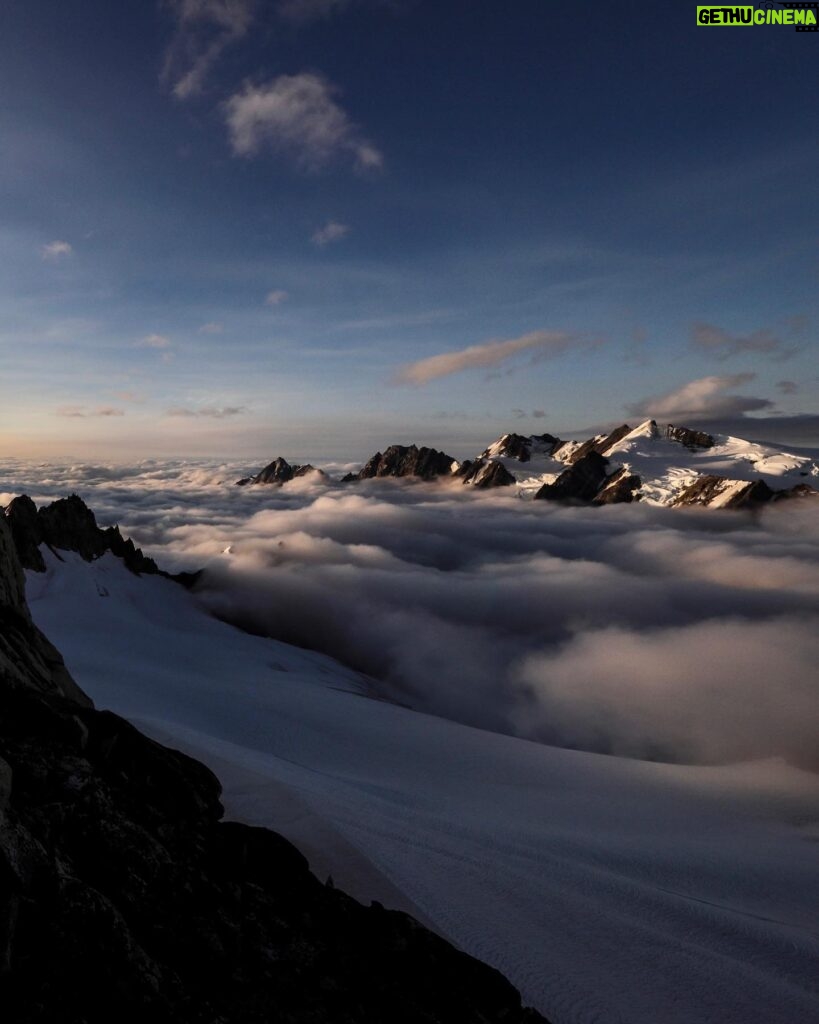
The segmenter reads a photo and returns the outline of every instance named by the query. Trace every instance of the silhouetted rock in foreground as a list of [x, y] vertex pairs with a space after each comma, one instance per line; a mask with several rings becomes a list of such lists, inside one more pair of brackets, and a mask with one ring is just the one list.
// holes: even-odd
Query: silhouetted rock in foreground
[[113, 713], [96, 711], [71, 679], [56, 652], [32, 625], [23, 595], [22, 576], [6, 520], [0, 516], [0, 854], [0, 1003], [4, 1024], [105, 1024], [115, 1021], [188, 1024], [534, 1024], [543, 1018], [521, 1008], [518, 993], [500, 974], [457, 950], [404, 914], [361, 905], [337, 889], [322, 885], [309, 871], [304, 857], [282, 837], [262, 829], [221, 821], [220, 784], [204, 765], [151, 741]]
[[285, 459], [278, 457], [257, 474], [253, 476], [244, 478], [236, 482], [238, 486], [262, 484], [282, 485], [292, 479], [304, 476], [310, 473], [315, 473], [325, 479], [327, 474], [309, 464], [301, 465], [289, 465]]
[[20, 561], [24, 568], [40, 572], [46, 571], [40, 547], [43, 543], [54, 549], [76, 552], [88, 562], [108, 552], [120, 557], [131, 571], [140, 574], [158, 574], [159, 570], [155, 562], [134, 545], [130, 539], [123, 538], [117, 526], [101, 529], [97, 524], [94, 514], [76, 494], [38, 509], [30, 497], [23, 495], [14, 499], [5, 509], [5, 515], [10, 527]]
[[456, 460], [443, 452], [425, 447], [393, 445], [386, 449], [384, 453], [377, 452], [357, 474], [349, 474], [344, 478], [344, 482], [385, 477], [417, 477], [428, 480], [441, 476], [450, 476]]

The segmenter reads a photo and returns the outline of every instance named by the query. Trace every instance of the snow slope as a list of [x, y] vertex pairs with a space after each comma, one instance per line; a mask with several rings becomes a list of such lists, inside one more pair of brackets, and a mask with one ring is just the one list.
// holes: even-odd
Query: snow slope
[[28, 594], [36, 622], [63, 652], [74, 676], [96, 701], [211, 764], [223, 778], [228, 815], [278, 829], [305, 847], [313, 865], [362, 897], [410, 908], [459, 945], [501, 969], [556, 1024], [804, 1024], [819, 1019], [819, 926], [819, 779], [778, 762], [709, 769], [662, 765], [557, 749], [471, 728], [371, 698], [367, 680], [325, 657], [240, 632], [207, 616], [184, 590], [163, 579], [132, 577], [110, 554], [90, 565], [69, 554], [63, 564], [49, 554], [47, 574], [28, 577]]

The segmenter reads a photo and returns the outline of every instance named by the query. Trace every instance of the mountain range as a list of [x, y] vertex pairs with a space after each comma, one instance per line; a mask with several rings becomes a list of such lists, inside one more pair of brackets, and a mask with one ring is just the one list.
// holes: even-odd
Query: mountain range
[[[816, 497], [819, 484], [819, 453], [788, 450], [727, 435], [711, 434], [695, 429], [647, 420], [633, 428], [627, 424], [583, 440], [563, 440], [549, 433], [537, 435], [504, 434], [471, 460], [461, 462], [442, 451], [425, 447], [392, 445], [374, 454], [359, 471], [346, 474], [339, 482], [349, 484], [368, 479], [405, 478], [456, 482], [480, 488], [513, 488], [522, 498], [594, 505], [637, 502], [668, 507], [702, 506], [712, 508], [752, 507], [786, 498]], [[283, 485], [296, 477], [315, 474], [327, 481], [327, 475], [311, 466], [291, 466], [280, 456], [257, 474], [238, 481], [238, 485], [257, 484]]]

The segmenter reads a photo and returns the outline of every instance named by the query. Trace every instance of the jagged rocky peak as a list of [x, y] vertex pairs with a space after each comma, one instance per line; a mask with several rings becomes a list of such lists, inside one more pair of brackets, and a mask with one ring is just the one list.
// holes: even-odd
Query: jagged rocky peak
[[513, 475], [506, 469], [502, 463], [496, 460], [487, 460], [482, 457], [474, 461], [466, 461], [459, 468], [456, 475], [461, 478], [463, 483], [482, 489], [514, 485], [516, 481]]
[[310, 473], [314, 473], [325, 479], [327, 475], [321, 470], [317, 469], [310, 464], [297, 465], [290, 465], [283, 457], [277, 457], [257, 474], [237, 480], [237, 486], [242, 486], [262, 484], [276, 485], [280, 486], [295, 478], [302, 477]]
[[103, 529], [98, 526], [93, 512], [78, 495], [74, 494], [37, 509], [32, 499], [26, 495], [17, 496], [5, 509], [5, 518], [10, 527], [19, 559], [23, 567], [38, 572], [45, 572], [45, 563], [40, 548], [45, 543], [50, 549], [76, 552], [87, 561], [91, 561], [109, 552], [122, 559], [131, 571], [138, 574], [155, 574], [159, 572], [155, 562], [134, 545], [132, 540], [123, 538], [117, 525]]
[[594, 450], [590, 450], [582, 458], [572, 461], [571, 465], [558, 476], [553, 482], [544, 484], [535, 495], [535, 499], [580, 503], [591, 503], [597, 495], [608, 475], [608, 460]]
[[550, 456], [564, 443], [559, 439], [548, 433], [526, 436], [515, 433], [509, 433], [504, 435], [484, 450], [477, 459], [513, 458], [521, 462], [529, 462], [533, 454], [539, 454]]
[[458, 468], [458, 461], [445, 453], [429, 447], [418, 447], [413, 444], [409, 446], [391, 445], [383, 452], [377, 452], [357, 474], [349, 474], [344, 478], [344, 482], [387, 477], [417, 477], [428, 480], [443, 476], [450, 477]]
[[609, 460], [594, 450], [589, 450], [586, 455], [571, 463], [554, 481], [543, 485], [535, 495], [535, 499], [577, 504], [603, 505], [607, 504], [630, 503], [639, 499], [640, 477], [621, 468], [612, 472]]
[[632, 432], [632, 428], [627, 424], [623, 424], [606, 435], [597, 435], [572, 450], [570, 454], [566, 460], [568, 464], [573, 465], [592, 453], [604, 455], [608, 452], [625, 437]]

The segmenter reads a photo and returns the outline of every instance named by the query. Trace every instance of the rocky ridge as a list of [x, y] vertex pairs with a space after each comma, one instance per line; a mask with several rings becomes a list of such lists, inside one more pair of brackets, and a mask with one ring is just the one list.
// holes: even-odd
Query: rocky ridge
[[38, 509], [33, 500], [27, 495], [16, 497], [4, 510], [22, 567], [38, 572], [45, 572], [45, 563], [40, 548], [45, 544], [55, 553], [60, 550], [77, 552], [88, 562], [109, 552], [120, 558], [131, 571], [140, 574], [156, 574], [160, 572], [155, 562], [134, 545], [131, 539], [123, 538], [117, 525], [103, 529], [98, 526], [94, 514], [79, 496], [75, 494]]
[[[14, 1024], [106, 1024], [113, 1020], [189, 1024], [369, 1024], [388, 1020], [403, 1024], [534, 1024], [543, 1018], [521, 1007], [518, 993], [498, 972], [463, 954], [407, 916], [376, 904], [366, 907], [312, 875], [303, 856], [283, 838], [266, 830], [222, 821], [219, 784], [208, 768], [148, 739], [117, 715], [96, 710], [71, 678], [59, 655], [32, 623], [24, 595], [23, 576], [8, 517], [0, 517], [0, 994], [4, 1020]], [[16, 513], [30, 523], [31, 508], [22, 502]], [[30, 561], [29, 534], [17, 531]]]
[[[791, 497], [810, 497], [819, 493], [807, 481], [793, 482], [795, 477], [819, 478], [819, 467], [806, 456], [795, 455], [735, 438], [717, 437], [699, 430], [668, 424], [661, 427], [652, 419], [634, 428], [626, 424], [582, 442], [564, 442], [550, 434], [526, 436], [505, 434], [480, 454], [487, 467], [495, 464], [503, 468], [521, 493], [542, 500], [598, 505], [639, 501], [675, 507], [752, 508]], [[488, 486], [494, 486], [494, 476], [484, 467]], [[777, 486], [777, 476], [792, 486]]]
[[457, 461], [442, 451], [426, 447], [418, 447], [413, 444], [409, 446], [391, 445], [383, 452], [376, 452], [358, 473], [346, 475], [341, 482], [349, 482], [386, 477], [399, 478], [414, 477], [426, 480], [450, 476], [458, 467]]
[[[698, 429], [648, 420], [634, 428], [627, 423], [583, 441], [562, 439], [550, 433], [536, 435], [504, 434], [473, 459], [460, 462], [438, 449], [396, 444], [374, 454], [360, 470], [346, 474], [340, 482], [344, 484], [385, 477], [448, 481], [482, 489], [515, 487], [519, 496], [554, 501], [596, 505], [638, 502], [669, 507], [752, 508], [787, 497], [810, 497], [819, 493], [809, 480], [819, 481], [819, 460], [733, 437], [712, 435]], [[281, 485], [315, 469], [311, 466], [291, 466], [280, 457], [255, 476], [239, 480], [237, 484], [270, 483]]]
[[298, 465], [290, 465], [283, 457], [278, 457], [256, 474], [236, 481], [237, 486], [257, 485], [262, 484], [282, 485], [293, 479], [305, 476], [311, 473], [317, 474], [319, 478], [327, 478], [325, 473], [310, 464]]

